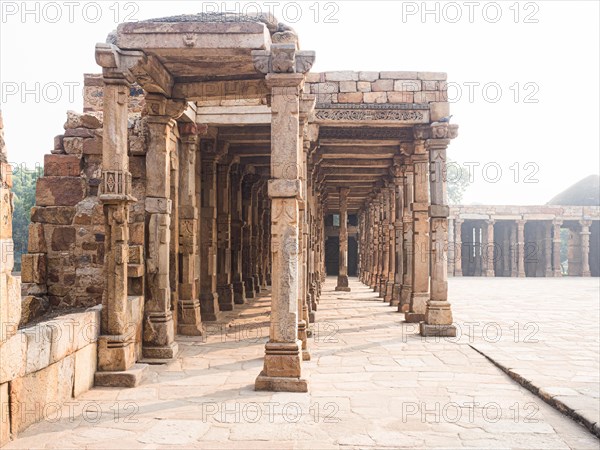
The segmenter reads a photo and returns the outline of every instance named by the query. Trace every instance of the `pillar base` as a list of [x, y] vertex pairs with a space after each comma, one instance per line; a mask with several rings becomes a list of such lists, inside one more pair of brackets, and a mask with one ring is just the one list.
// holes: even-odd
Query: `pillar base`
[[94, 378], [94, 386], [99, 387], [115, 387], [132, 388], [139, 385], [145, 372], [148, 368], [148, 364], [135, 364], [127, 370], [123, 371], [100, 371], [95, 373]]
[[246, 299], [254, 299], [255, 297], [255, 293], [254, 280], [252, 277], [248, 277], [243, 280], [245, 287]]
[[302, 360], [305, 361], [309, 361], [311, 360], [311, 356], [309, 351], [307, 350], [302, 350]]
[[128, 370], [136, 363], [136, 357], [135, 342], [127, 339], [130, 337], [123, 335], [101, 335], [98, 339], [98, 372], [123, 372]]
[[200, 303], [198, 299], [186, 300], [180, 300], [178, 302], [178, 316], [177, 333], [181, 335], [190, 336], [201, 336], [202, 333]]
[[315, 323], [316, 318], [316, 314], [315, 311], [310, 311], [308, 315], [309, 319], [309, 323]]
[[384, 301], [385, 301], [391, 304], [393, 298], [394, 284], [393, 282], [389, 281], [388, 281], [385, 286], [385, 292]]
[[335, 291], [350, 292], [351, 292], [351, 288], [347, 286], [336, 286], [335, 289]]
[[218, 286], [217, 290], [218, 294], [218, 298], [219, 308], [220, 311], [232, 311], [234, 308], [234, 290], [232, 284], [226, 284], [224, 285]]
[[299, 392], [303, 393], [308, 392], [308, 385], [307, 380], [302, 378], [280, 377], [272, 377], [265, 375], [263, 371], [257, 378], [255, 382], [255, 391], [262, 391], [285, 392]]
[[409, 312], [405, 312], [405, 321], [409, 323], [417, 323], [421, 322], [425, 320], [425, 314]]
[[495, 271], [493, 270], [486, 270], [485, 272], [485, 276], [488, 277], [495, 277]]
[[392, 289], [392, 294], [390, 302], [390, 306], [399, 306], [400, 302], [401, 288], [399, 284], [394, 283]]
[[144, 358], [155, 359], [162, 359], [166, 360], [175, 358], [178, 353], [178, 345], [175, 341], [170, 344], [165, 346], [149, 347], [143, 346], [142, 351]]
[[254, 290], [256, 294], [260, 293], [261, 291], [261, 285], [260, 278], [258, 274], [254, 275], [253, 274], [254, 286]]
[[205, 322], [218, 321], [220, 317], [220, 313], [218, 299], [218, 294], [213, 292], [204, 292], [206, 293], [201, 293], [200, 298], [201, 313], [202, 321]]
[[241, 281], [235, 281], [237, 282], [233, 282], [234, 300], [234, 304], [244, 304], [246, 300], [246, 294], [245, 283]]
[[428, 337], [456, 337], [456, 327], [453, 325], [431, 325], [421, 322], [420, 325], [420, 332], [421, 336]]
[[177, 328], [177, 334], [184, 336], [203, 336], [203, 331], [201, 323], [195, 324], [186, 324], [178, 323]]

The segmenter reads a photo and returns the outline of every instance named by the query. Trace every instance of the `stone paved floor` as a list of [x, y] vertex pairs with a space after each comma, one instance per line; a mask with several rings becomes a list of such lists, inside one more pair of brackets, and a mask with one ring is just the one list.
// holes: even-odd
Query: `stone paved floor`
[[541, 389], [540, 394], [556, 400], [583, 417], [592, 424], [600, 422], [600, 278], [528, 278], [524, 279], [459, 277], [449, 279], [449, 293], [452, 300], [455, 322], [462, 335], [461, 342], [469, 342], [475, 348], [511, 372]]
[[204, 341], [190, 338], [180, 340], [181, 352], [177, 360], [166, 366], [153, 366], [146, 381], [140, 387], [125, 390], [106, 388], [93, 389], [76, 400], [71, 414], [66, 407], [60, 420], [47, 420], [33, 426], [6, 448], [409, 448], [584, 448], [597, 449], [600, 442], [586, 430], [561, 414], [517, 384], [466, 343], [422, 340], [402, 317], [355, 280], [351, 280], [352, 294], [332, 291], [336, 280], [328, 278], [318, 312], [318, 322], [310, 342], [312, 359], [304, 365], [304, 372], [310, 383], [309, 394], [254, 392], [253, 383], [262, 366], [263, 348], [267, 333], [269, 297], [265, 296], [240, 309], [240, 316], [221, 332], [215, 327]]

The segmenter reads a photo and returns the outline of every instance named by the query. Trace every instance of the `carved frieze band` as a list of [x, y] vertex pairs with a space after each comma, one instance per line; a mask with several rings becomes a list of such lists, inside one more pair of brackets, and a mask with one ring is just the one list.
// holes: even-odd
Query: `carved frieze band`
[[317, 120], [348, 121], [359, 121], [363, 120], [380, 121], [411, 121], [409, 122], [423, 121], [425, 117], [422, 111], [409, 111], [387, 110], [376, 110], [372, 111], [364, 110], [354, 110], [322, 109], [316, 111], [315, 116]]

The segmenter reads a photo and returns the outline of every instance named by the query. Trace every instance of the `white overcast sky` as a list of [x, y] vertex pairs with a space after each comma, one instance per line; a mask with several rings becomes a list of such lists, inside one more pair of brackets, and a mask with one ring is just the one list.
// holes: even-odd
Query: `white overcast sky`
[[[583, 177], [600, 171], [599, 146], [599, 1], [513, 1], [478, 1], [438, 2], [383, 1], [287, 2], [226, 2], [227, 10], [270, 10], [298, 31], [302, 48], [318, 52], [313, 71], [341, 70], [368, 71], [407, 70], [448, 72], [453, 122], [460, 124], [459, 136], [449, 147], [449, 155], [455, 162], [473, 164], [474, 183], [465, 194], [464, 203], [511, 204], [541, 204]], [[95, 2], [82, 1], [28, 2], [0, 1], [0, 86], [6, 138], [10, 161], [32, 167], [52, 148], [54, 135], [61, 134], [66, 110], [82, 110], [83, 73], [99, 73], [94, 57], [94, 45], [105, 40], [107, 34], [126, 18], [138, 20], [204, 11], [224, 10], [222, 2], [181, 1]], [[74, 99], [69, 98], [69, 83], [77, 86]], [[26, 89], [38, 94], [31, 93], [21, 98]]]

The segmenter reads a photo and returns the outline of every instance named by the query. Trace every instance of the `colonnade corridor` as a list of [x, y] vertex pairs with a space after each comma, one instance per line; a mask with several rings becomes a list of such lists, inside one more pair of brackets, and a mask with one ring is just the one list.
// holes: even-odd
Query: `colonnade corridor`
[[[455, 448], [463, 447], [516, 448], [595, 448], [597, 440], [578, 425], [514, 382], [461, 339], [420, 337], [417, 324], [405, 323], [403, 315], [355, 277], [349, 277], [350, 292], [335, 290], [337, 277], [326, 277], [318, 312], [319, 320], [312, 325], [309, 345], [312, 359], [303, 363], [303, 370], [311, 381], [308, 393], [254, 391], [255, 378], [263, 363], [264, 344], [268, 338], [270, 291], [266, 289], [254, 299], [224, 314], [219, 321], [206, 328], [205, 336], [177, 337], [181, 353], [168, 364], [151, 366], [140, 385], [129, 389], [98, 387], [92, 389], [64, 408], [56, 422], [44, 421], [33, 425], [5, 448], [235, 448]], [[514, 414], [529, 414], [533, 412], [535, 421], [514, 420]]]

